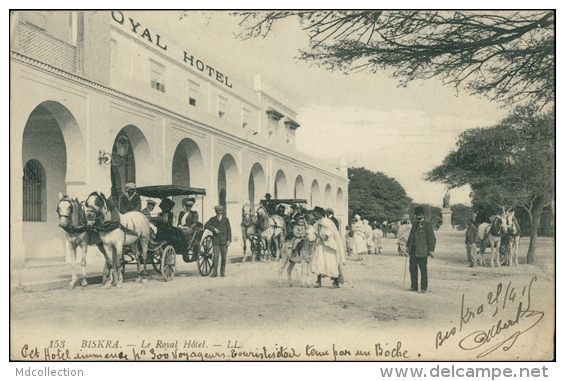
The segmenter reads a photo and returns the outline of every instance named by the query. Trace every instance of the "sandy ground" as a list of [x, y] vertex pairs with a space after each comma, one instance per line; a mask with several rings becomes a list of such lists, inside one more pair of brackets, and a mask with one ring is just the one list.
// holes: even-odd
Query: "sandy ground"
[[[330, 289], [330, 279], [324, 279], [322, 288], [303, 288], [299, 266], [294, 269], [292, 286], [278, 280], [279, 262], [228, 264], [226, 278], [201, 277], [193, 264], [178, 274], [171, 283], [154, 276], [146, 285], [127, 280], [121, 289], [104, 290], [97, 284], [66, 290], [35, 292], [14, 291], [11, 295], [11, 354], [13, 358], [33, 359], [35, 349], [39, 360], [96, 359], [106, 355], [142, 360], [189, 359], [283, 360], [540, 360], [553, 358], [553, 340], [555, 325], [554, 243], [552, 239], [541, 238], [537, 264], [514, 267], [467, 267], [463, 232], [437, 233], [438, 244], [434, 258], [429, 259], [429, 289], [427, 294], [408, 292], [410, 278], [405, 257], [397, 256], [395, 239], [385, 239], [382, 255], [365, 255], [362, 261], [348, 260], [345, 269], [345, 283], [339, 290]], [[520, 262], [524, 264], [529, 240], [523, 238], [520, 253]]]

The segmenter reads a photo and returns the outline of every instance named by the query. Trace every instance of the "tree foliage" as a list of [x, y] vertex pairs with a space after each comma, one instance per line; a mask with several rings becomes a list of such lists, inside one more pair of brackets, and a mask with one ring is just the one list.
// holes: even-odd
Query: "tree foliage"
[[472, 207], [460, 203], [451, 206], [452, 215], [451, 217], [452, 225], [459, 229], [464, 229], [468, 222], [473, 220], [473, 211]]
[[241, 30], [238, 36], [243, 39], [267, 35], [276, 21], [284, 18], [295, 17], [299, 19], [301, 29], [308, 33], [310, 40], [309, 49], [301, 50], [298, 58], [332, 70], [348, 72], [367, 69], [371, 71], [386, 70], [404, 86], [414, 80], [438, 78], [458, 89], [464, 89], [474, 95], [484, 96], [507, 106], [515, 105], [521, 102], [534, 104], [539, 109], [554, 101], [555, 85], [555, 16], [553, 11], [272, 11], [268, 12], [235, 12], [241, 19]]
[[555, 122], [554, 113], [548, 112], [543, 114], [535, 113], [532, 107], [518, 107], [512, 114], [493, 127], [467, 130], [460, 135], [455, 150], [448, 154], [441, 165], [426, 174], [427, 181], [443, 182], [451, 187], [458, 187], [469, 184], [472, 190], [471, 196], [475, 207], [481, 206], [481, 210], [495, 210], [499, 212], [516, 207], [523, 208], [529, 215], [532, 225], [530, 248], [528, 255], [528, 263], [533, 263], [540, 215], [544, 208], [554, 200], [555, 192]]
[[387, 176], [381, 172], [373, 172], [362, 167], [360, 168], [348, 168], [349, 188], [349, 217], [359, 214], [362, 218], [371, 221], [395, 221], [400, 220], [407, 211], [411, 201], [401, 184], [394, 179]]

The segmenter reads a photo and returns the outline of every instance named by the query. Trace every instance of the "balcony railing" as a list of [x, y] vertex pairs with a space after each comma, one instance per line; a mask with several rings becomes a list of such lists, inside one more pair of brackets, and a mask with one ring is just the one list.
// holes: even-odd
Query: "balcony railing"
[[32, 57], [44, 62], [49, 63], [66, 71], [72, 72], [76, 72], [76, 47], [49, 35], [35, 28], [24, 23], [20, 23], [20, 48]]

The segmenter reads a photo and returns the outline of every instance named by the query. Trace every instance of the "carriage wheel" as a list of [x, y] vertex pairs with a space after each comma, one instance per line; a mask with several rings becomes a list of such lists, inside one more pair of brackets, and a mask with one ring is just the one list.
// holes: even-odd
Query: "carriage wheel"
[[172, 280], [174, 276], [175, 267], [176, 259], [176, 253], [174, 247], [168, 244], [162, 252], [161, 265], [161, 272], [164, 278], [167, 282]]
[[203, 276], [208, 276], [212, 270], [214, 262], [213, 259], [212, 240], [212, 236], [207, 236], [201, 243], [200, 251], [198, 254], [198, 259], [197, 264], [198, 272]]
[[162, 273], [161, 269], [162, 255], [163, 250], [162, 249], [158, 249], [155, 251], [148, 251], [147, 255], [147, 259], [148, 263], [152, 263], [153, 267], [158, 274]]

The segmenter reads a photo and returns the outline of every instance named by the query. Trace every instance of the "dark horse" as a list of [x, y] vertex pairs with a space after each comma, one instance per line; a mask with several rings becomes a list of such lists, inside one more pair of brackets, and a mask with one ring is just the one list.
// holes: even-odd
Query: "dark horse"
[[[72, 271], [72, 278], [68, 286], [68, 290], [73, 289], [77, 280], [76, 267], [77, 247], [81, 247], [82, 256], [81, 265], [83, 278], [81, 283], [82, 287], [87, 285], [86, 274], [86, 263], [87, 247], [95, 244], [106, 258], [106, 253], [101, 240], [97, 233], [88, 228], [87, 223], [86, 214], [78, 200], [59, 193], [60, 200], [57, 205], [57, 211], [59, 219], [59, 226], [65, 231], [65, 235], [71, 252], [71, 257], [72, 263], [71, 267]], [[107, 270], [106, 265], [103, 270], [103, 277], [106, 277]]]
[[[107, 253], [111, 253], [111, 256], [107, 255], [106, 258], [110, 272], [110, 276], [108, 282], [103, 286], [107, 288], [111, 287], [113, 279], [117, 279], [116, 287], [121, 288], [123, 280], [123, 275], [121, 271], [116, 271], [122, 264], [122, 252], [124, 246], [129, 247], [133, 253], [137, 264], [137, 281], [141, 281], [145, 285], [147, 282], [146, 277], [147, 251], [150, 238], [150, 225], [149, 221], [145, 215], [139, 212], [130, 212], [123, 214], [119, 214], [119, 221], [111, 221], [111, 212], [104, 194], [98, 192], [94, 192], [90, 194], [85, 203], [87, 219], [97, 221], [97, 228], [102, 242]], [[140, 263], [138, 242], [141, 243], [142, 258], [144, 266], [142, 277], [140, 273]]]

